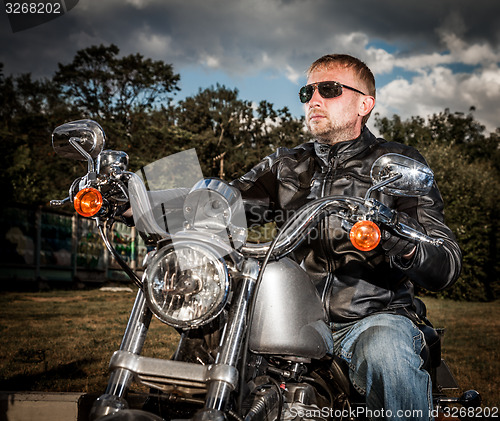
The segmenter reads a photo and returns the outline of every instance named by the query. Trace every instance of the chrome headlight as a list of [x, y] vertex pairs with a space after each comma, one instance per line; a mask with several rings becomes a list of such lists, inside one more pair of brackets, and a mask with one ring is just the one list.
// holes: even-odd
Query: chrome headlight
[[223, 239], [235, 249], [239, 249], [245, 243], [247, 234], [247, 225], [245, 211], [241, 193], [235, 188], [222, 180], [207, 178], [201, 180], [195, 184], [185, 199], [184, 206], [184, 215], [189, 228], [202, 232], [216, 234]]
[[227, 301], [229, 289], [229, 281], [227, 268], [224, 260], [220, 258], [216, 252], [207, 245], [199, 243], [176, 242], [175, 246], [172, 244], [160, 249], [146, 269], [144, 279], [144, 293], [150, 309], [161, 321], [172, 326], [182, 328], [192, 328], [204, 325], [219, 315]]

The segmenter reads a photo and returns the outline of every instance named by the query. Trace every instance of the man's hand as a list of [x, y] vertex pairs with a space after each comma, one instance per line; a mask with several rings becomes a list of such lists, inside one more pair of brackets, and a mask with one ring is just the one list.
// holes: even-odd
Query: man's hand
[[[393, 234], [386, 230], [382, 231], [382, 247], [388, 257], [399, 257], [407, 259], [411, 259], [416, 251], [416, 244], [410, 240], [399, 236], [397, 234]], [[396, 218], [395, 224], [401, 223], [418, 231], [423, 232], [422, 226], [414, 219], [410, 217], [404, 212], [398, 212]]]

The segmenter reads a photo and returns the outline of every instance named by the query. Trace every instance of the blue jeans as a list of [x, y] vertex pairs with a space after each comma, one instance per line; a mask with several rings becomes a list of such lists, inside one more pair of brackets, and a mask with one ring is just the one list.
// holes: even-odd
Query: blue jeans
[[369, 419], [378, 420], [394, 419], [401, 420], [432, 420], [432, 388], [429, 374], [421, 368], [423, 363], [420, 353], [425, 344], [422, 332], [414, 324], [411, 320], [403, 316], [383, 313], [373, 315], [353, 323], [332, 323], [335, 353], [348, 363], [350, 379], [356, 390], [366, 398], [366, 414]]

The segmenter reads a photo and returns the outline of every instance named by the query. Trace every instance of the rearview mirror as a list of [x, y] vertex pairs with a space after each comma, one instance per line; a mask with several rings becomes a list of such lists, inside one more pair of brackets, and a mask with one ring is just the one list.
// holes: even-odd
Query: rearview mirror
[[84, 154], [73, 145], [77, 145], [93, 159], [97, 158], [103, 149], [105, 144], [105, 133], [99, 124], [92, 120], [86, 119], [66, 123], [53, 130], [52, 137], [52, 144], [53, 148], [57, 154], [64, 158], [80, 160], [89, 160]]
[[427, 194], [430, 190], [434, 181], [434, 175], [432, 171], [428, 166], [409, 157], [394, 153], [390, 153], [379, 157], [373, 164], [370, 173], [375, 190], [380, 190], [389, 195], [413, 197]]

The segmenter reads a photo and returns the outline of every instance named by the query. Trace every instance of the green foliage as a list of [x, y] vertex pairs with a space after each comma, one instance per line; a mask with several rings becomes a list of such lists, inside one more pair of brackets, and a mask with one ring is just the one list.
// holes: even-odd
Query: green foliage
[[442, 296], [458, 299], [473, 298], [483, 300], [493, 298], [493, 288], [492, 284], [498, 277], [498, 256], [495, 249], [498, 243], [498, 226], [496, 218], [500, 211], [497, 200], [500, 187], [499, 175], [490, 163], [478, 161], [471, 163], [457, 146], [438, 144], [434, 142], [420, 149], [435, 172], [439, 187], [445, 202], [445, 214], [447, 222], [454, 232], [463, 252], [463, 270], [460, 278], [453, 288], [443, 292]]
[[241, 175], [278, 146], [292, 146], [307, 140], [302, 121], [293, 118], [287, 108], [275, 110], [272, 104], [263, 101], [257, 106], [238, 97], [238, 92], [219, 85], [205, 90], [172, 106], [169, 95], [176, 91], [179, 77], [168, 64], [144, 58], [137, 54], [119, 58], [118, 46], [91, 46], [77, 52], [71, 64], [61, 64], [51, 80], [33, 81], [30, 74], [5, 77], [0, 66], [0, 126], [2, 167], [6, 169], [0, 177], [0, 185], [9, 201], [43, 204], [52, 199], [66, 196], [68, 187], [75, 178], [85, 173], [85, 163], [55, 158], [49, 140], [53, 129], [64, 122], [85, 118], [95, 119], [106, 131], [106, 148], [126, 151], [130, 157], [130, 169], [134, 171], [149, 163], [185, 149], [196, 148], [205, 176], [217, 176], [231, 180]]
[[457, 299], [480, 300], [490, 300], [499, 296], [498, 277], [500, 268], [498, 251], [499, 235], [497, 218], [500, 208], [497, 198], [500, 192], [500, 179], [498, 155], [499, 146], [497, 134], [484, 135], [484, 128], [475, 121], [471, 113], [466, 116], [459, 114], [452, 114], [447, 109], [445, 112], [430, 116], [427, 121], [419, 117], [414, 117], [404, 122], [396, 115], [392, 120], [377, 118], [377, 126], [385, 138], [414, 146], [422, 153], [435, 173], [435, 178], [444, 200], [446, 221], [456, 236], [463, 253], [463, 268], [460, 278], [454, 286], [435, 295]]
[[188, 147], [196, 147], [205, 176], [217, 176], [231, 180], [245, 173], [261, 159], [273, 152], [279, 146], [294, 146], [305, 141], [308, 137], [303, 130], [303, 122], [292, 117], [287, 108], [275, 110], [272, 104], [262, 100], [255, 110], [252, 103], [238, 98], [238, 91], [229, 89], [224, 86], [219, 85], [200, 91], [193, 97], [189, 97], [179, 103], [173, 111], [173, 119], [177, 127], [193, 134]]
[[[68, 184], [62, 184], [70, 176], [75, 174], [76, 166], [74, 162], [65, 162], [59, 169], [49, 163], [54, 155], [50, 142], [50, 135], [53, 128], [60, 124], [60, 119], [69, 120], [76, 118], [71, 113], [66, 104], [59, 99], [57, 87], [49, 80], [33, 81], [30, 74], [25, 74], [15, 77], [0, 77], [0, 102], [2, 106], [0, 110], [0, 156], [3, 170], [0, 174], [0, 187], [4, 195], [4, 200], [28, 203], [37, 203], [44, 202], [47, 197], [54, 194], [62, 188], [67, 190]], [[62, 179], [57, 175], [62, 173], [66, 175]]]
[[105, 46], [101, 45], [87, 48], [77, 52], [72, 63], [65, 65], [59, 64], [59, 69], [54, 76], [54, 82], [58, 84], [65, 97], [72, 102], [80, 113], [95, 119], [118, 119], [126, 123], [131, 111], [140, 112], [152, 109], [156, 104], [160, 104], [170, 100], [169, 93], [178, 90], [177, 85], [180, 76], [174, 73], [171, 65], [149, 59], [144, 59], [142, 55], [138, 54], [118, 58], [119, 50], [116, 45]]

